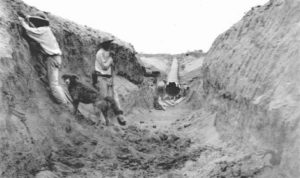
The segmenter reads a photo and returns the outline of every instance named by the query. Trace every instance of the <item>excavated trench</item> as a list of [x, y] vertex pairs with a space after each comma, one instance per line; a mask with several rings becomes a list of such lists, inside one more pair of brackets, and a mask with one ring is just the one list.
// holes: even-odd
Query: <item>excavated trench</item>
[[[93, 63], [97, 45], [107, 38], [116, 40], [114, 44], [116, 73], [115, 85], [129, 125], [122, 127], [112, 118], [113, 126], [95, 125], [96, 118], [91, 105], [80, 105], [81, 116], [74, 115], [52, 101], [48, 89], [43, 58], [35, 48], [37, 44], [27, 38], [17, 18], [18, 10], [28, 14], [39, 11], [18, 0], [1, 0], [0, 5], [0, 81], [0, 177], [7, 178], [23, 177], [52, 178], [62, 177], [75, 178], [123, 177], [160, 177], [164, 178], [217, 177], [289, 177], [294, 178], [300, 176], [299, 149], [299, 65], [299, 16], [300, 2], [295, 0], [271, 0], [267, 5], [252, 8], [243, 19], [217, 38], [207, 54], [190, 53], [175, 55], [144, 55], [140, 60], [132, 45], [116, 38], [110, 34], [79, 25], [48, 13], [52, 29], [63, 52], [63, 65], [61, 73], [75, 73], [80, 76], [80, 81], [90, 86]], [[170, 59], [175, 57], [181, 62], [178, 68], [182, 81], [190, 86], [190, 91], [181, 103], [168, 107], [166, 111], [154, 110], [152, 105], [154, 93], [151, 87], [152, 80], [145, 77], [146, 67], [140, 64], [149, 58], [149, 65], [159, 71], [165, 76], [165, 70], [170, 63]], [[176, 95], [178, 81], [170, 79], [169, 93]]]

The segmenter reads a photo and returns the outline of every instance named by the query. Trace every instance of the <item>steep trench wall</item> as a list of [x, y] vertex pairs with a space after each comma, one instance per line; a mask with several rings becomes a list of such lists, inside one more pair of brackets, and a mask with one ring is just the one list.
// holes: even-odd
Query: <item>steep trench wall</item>
[[223, 140], [235, 142], [248, 148], [264, 150], [266, 155], [270, 156], [270, 163], [273, 168], [267, 176], [272, 177], [299, 177], [300, 173], [300, 127], [299, 123], [300, 119], [300, 59], [300, 1], [296, 0], [272, 0], [266, 4], [267, 5], [255, 7], [244, 16], [242, 20], [234, 25], [216, 39], [208, 53], [203, 65], [203, 88], [203, 98], [205, 105], [210, 107], [216, 114], [215, 125]]
[[[45, 70], [41, 55], [30, 46], [37, 46], [32, 41], [25, 39], [24, 32], [17, 18], [17, 11], [21, 11], [25, 13], [31, 14], [39, 10], [26, 5], [22, 1], [16, 0], [0, 0], [0, 7], [0, 86], [1, 90], [0, 101], [0, 177], [31, 177], [39, 171], [49, 167], [49, 158], [54, 150], [59, 150], [64, 146], [75, 148], [75, 139], [91, 140], [96, 132], [77, 123], [75, 117], [56, 104], [50, 99], [48, 89], [45, 83]], [[81, 80], [87, 83], [91, 83], [91, 73], [93, 69], [94, 57], [97, 49], [97, 45], [105, 38], [115, 39], [119, 45], [114, 45], [114, 49], [118, 55], [116, 57], [116, 68], [117, 74], [127, 79], [133, 83], [138, 84], [143, 81], [144, 68], [139, 64], [135, 55], [136, 53], [131, 45], [120, 40], [109, 34], [86, 27], [81, 26], [55, 16], [48, 14], [53, 31], [63, 52], [63, 66], [62, 73], [72, 72], [81, 76]]]

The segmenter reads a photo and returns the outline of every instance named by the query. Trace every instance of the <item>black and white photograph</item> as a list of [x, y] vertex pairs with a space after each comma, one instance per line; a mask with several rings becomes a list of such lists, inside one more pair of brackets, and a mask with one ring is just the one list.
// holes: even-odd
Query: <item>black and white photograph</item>
[[0, 0], [0, 178], [300, 178], [300, 0]]

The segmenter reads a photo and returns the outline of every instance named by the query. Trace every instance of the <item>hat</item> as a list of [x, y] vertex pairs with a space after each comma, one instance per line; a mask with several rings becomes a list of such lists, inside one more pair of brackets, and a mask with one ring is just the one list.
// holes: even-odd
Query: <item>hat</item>
[[28, 20], [32, 23], [37, 27], [45, 26], [49, 26], [49, 21], [44, 13], [40, 12], [37, 12], [35, 15], [31, 16], [29, 16]]
[[112, 39], [108, 39], [110, 40], [104, 40], [102, 43], [101, 41], [101, 45], [111, 44], [114, 40]]
[[103, 42], [101, 42], [99, 46], [101, 47], [99, 48], [102, 48], [106, 50], [108, 49], [114, 40], [107, 40]]

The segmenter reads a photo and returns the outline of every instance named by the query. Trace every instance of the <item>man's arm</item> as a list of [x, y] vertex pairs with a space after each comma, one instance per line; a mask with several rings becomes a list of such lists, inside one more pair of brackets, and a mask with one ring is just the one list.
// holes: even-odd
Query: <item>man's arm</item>
[[102, 50], [104, 49], [100, 49], [97, 53], [96, 55], [96, 59], [101, 67], [102, 69], [106, 70], [111, 66], [113, 62], [112, 58], [108, 56], [108, 58], [103, 54], [106, 53]]
[[30, 27], [23, 17], [19, 16], [19, 19], [22, 25], [25, 29], [29, 36], [30, 35], [34, 35], [34, 36], [42, 34], [43, 32], [37, 28]]
[[101, 64], [104, 69], [109, 69], [107, 68], [111, 67], [112, 63], [113, 65], [113, 60], [110, 56], [108, 59], [109, 60], [104, 61], [104, 59], [101, 63]]

